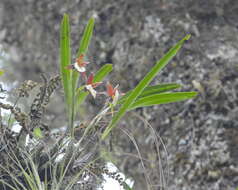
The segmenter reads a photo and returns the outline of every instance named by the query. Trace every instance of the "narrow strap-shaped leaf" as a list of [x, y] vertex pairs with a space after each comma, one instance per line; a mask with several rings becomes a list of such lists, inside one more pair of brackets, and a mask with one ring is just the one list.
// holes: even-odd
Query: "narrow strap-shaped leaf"
[[[150, 86], [146, 87], [138, 98], [142, 98], [142, 97], [154, 94], [162, 93], [165, 92], [176, 89], [181, 87], [181, 85], [174, 83], [169, 83], [167, 84], [160, 84], [152, 86]], [[132, 90], [128, 92], [123, 96], [119, 99], [118, 104], [122, 104], [130, 94], [132, 91]]]
[[78, 56], [82, 54], [85, 54], [87, 52], [93, 32], [94, 26], [94, 19], [92, 16], [88, 22], [88, 23], [84, 31], [83, 36], [80, 42], [79, 49], [77, 55]]
[[[89, 20], [85, 29], [81, 40], [79, 45], [79, 49], [77, 55], [78, 58], [81, 54], [86, 54], [90, 43], [93, 32], [94, 26], [94, 18], [90, 18], [90, 20]], [[73, 72], [72, 79], [72, 85], [75, 93], [76, 87], [76, 85], [78, 81], [79, 76], [78, 72], [74, 71], [76, 72]]]
[[139, 83], [132, 92], [126, 100], [119, 109], [119, 111], [115, 114], [110, 123], [108, 127], [107, 127], [102, 135], [102, 139], [105, 139], [113, 128], [115, 127], [117, 123], [122, 117], [134, 102], [138, 96], [140, 96], [143, 91], [150, 83], [158, 73], [176, 54], [180, 49], [184, 43], [184, 42], [190, 38], [190, 35], [188, 35], [180, 41], [165, 54], [162, 58], [162, 59], [157, 62], [154, 67], [151, 68], [151, 69], [146, 75]]
[[197, 92], [175, 92], [173, 93], [165, 93], [153, 95], [148, 96], [141, 98], [140, 98], [133, 103], [130, 107], [129, 110], [130, 110], [141, 107], [151, 106], [155, 105], [164, 104], [181, 101], [189, 99], [195, 97], [197, 94]]
[[181, 85], [179, 84], [174, 83], [170, 83], [168, 84], [160, 84], [152, 86], [150, 86], [146, 87], [144, 91], [143, 91], [139, 97], [141, 98], [142, 97], [154, 94], [165, 92], [176, 89], [181, 87]]
[[[80, 42], [79, 49], [77, 55], [78, 58], [81, 54], [86, 54], [90, 43], [93, 32], [94, 26], [94, 18], [91, 18], [88, 22], [88, 23], [84, 31], [82, 38]], [[71, 76], [72, 90], [72, 94], [73, 100], [71, 117], [72, 124], [71, 125], [72, 130], [71, 131], [71, 136], [73, 132], [73, 124], [74, 118], [78, 110], [76, 106], [75, 108], [75, 103], [77, 107], [77, 97], [76, 90], [79, 78], [79, 73], [75, 71], [73, 71]]]
[[[79, 45], [79, 49], [77, 55], [78, 58], [81, 54], [86, 54], [90, 43], [93, 32], [94, 26], [94, 18], [91, 18], [88, 22], [83, 34], [82, 38]], [[74, 93], [76, 90], [77, 85], [76, 87], [76, 85], [78, 81], [79, 76], [78, 72], [73, 72], [72, 81], [72, 86], [73, 84]], [[75, 99], [76, 98], [75, 102], [79, 101], [76, 99], [78, 99], [78, 95], [76, 93]], [[86, 95], [82, 96], [84, 97], [85, 96], [86, 98]], [[82, 99], [81, 99], [82, 101], [84, 100]], [[76, 105], [78, 104], [77, 102]], [[76, 109], [77, 111], [77, 108]], [[76, 111], [75, 112], [76, 114]]]
[[88, 95], [89, 95], [89, 92], [87, 92], [83, 90], [82, 90], [78, 92], [77, 91], [76, 100], [76, 109], [78, 110], [79, 105], [83, 103]]
[[102, 66], [97, 72], [94, 77], [93, 83], [94, 82], [99, 82], [103, 80], [103, 78], [105, 78], [112, 70], [113, 69], [112, 64], [106, 64]]
[[70, 83], [70, 71], [67, 69], [65, 68], [71, 63], [71, 59], [70, 40], [70, 33], [69, 18], [67, 14], [64, 14], [61, 24], [60, 41], [60, 68], [61, 74], [65, 97], [67, 104], [67, 110], [68, 112], [70, 108], [69, 108], [72, 103], [72, 98], [71, 100], [72, 94], [72, 87]]

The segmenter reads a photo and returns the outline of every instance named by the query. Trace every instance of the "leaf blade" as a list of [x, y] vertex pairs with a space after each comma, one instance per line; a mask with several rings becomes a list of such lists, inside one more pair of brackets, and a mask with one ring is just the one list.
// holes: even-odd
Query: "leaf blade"
[[199, 93], [195, 92], [174, 92], [172, 93], [164, 93], [160, 94], [152, 95], [145, 97], [139, 99], [130, 106], [129, 110], [132, 110], [136, 108], [143, 107], [151, 106], [155, 105], [164, 104], [170, 103], [177, 102], [193, 98]]
[[94, 77], [93, 83], [94, 82], [100, 82], [111, 72], [113, 68], [112, 64], [106, 64], [102, 66], [97, 72]]
[[[77, 58], [78, 57], [82, 54], [86, 54], [92, 37], [94, 26], [94, 18], [90, 18], [90, 19], [87, 24], [84, 30], [82, 38], [80, 42], [79, 47], [77, 54]], [[75, 93], [76, 90], [76, 85], [79, 77], [79, 73], [75, 71], [72, 74], [72, 88]]]
[[94, 26], [94, 22], [95, 22], [93, 17], [91, 17], [84, 31], [83, 36], [80, 42], [79, 49], [77, 55], [78, 56], [82, 55], [80, 54], [85, 54], [87, 52], [91, 39], [93, 32]]
[[63, 86], [65, 98], [67, 105], [67, 111], [69, 112], [72, 101], [70, 97], [72, 96], [72, 89], [70, 81], [70, 72], [66, 67], [70, 64], [71, 60], [70, 40], [70, 33], [69, 18], [67, 14], [64, 14], [61, 24], [60, 39], [60, 65], [61, 79]]
[[[150, 86], [146, 87], [138, 98], [141, 98], [149, 95], [161, 93], [176, 89], [181, 87], [181, 85], [174, 83], [169, 83], [167, 84], [160, 84], [152, 86]], [[118, 104], [122, 104], [130, 94], [132, 91], [132, 90], [128, 92], [123, 96], [119, 99]]]
[[[79, 73], [76, 71], [71, 71], [70, 74], [69, 78], [70, 78], [69, 82], [71, 86], [71, 92], [70, 97], [71, 103], [69, 115], [69, 127], [71, 132], [71, 136], [74, 136], [74, 131], [73, 127], [75, 118], [75, 116], [78, 110], [75, 104], [77, 105], [77, 98], [76, 100], [77, 92], [77, 86], [79, 78]], [[90, 43], [93, 32], [94, 26], [94, 20], [92, 17], [88, 22], [88, 23], [84, 31], [83, 36], [80, 42], [78, 51], [77, 56], [78, 57], [82, 54], [86, 54]]]

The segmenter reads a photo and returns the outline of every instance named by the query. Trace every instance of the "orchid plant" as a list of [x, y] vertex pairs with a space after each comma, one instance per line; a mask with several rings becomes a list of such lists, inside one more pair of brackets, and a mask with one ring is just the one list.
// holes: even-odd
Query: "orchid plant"
[[[192, 98], [196, 96], [198, 92], [167, 92], [178, 88], [181, 86], [175, 83], [161, 84], [150, 86], [151, 82], [154, 78], [169, 61], [173, 58], [183, 45], [190, 37], [190, 35], [186, 36], [167, 52], [148, 72], [135, 88], [124, 94], [119, 92], [119, 83], [114, 88], [108, 80], [105, 84], [105, 92], [98, 92], [96, 88], [100, 85], [104, 85], [103, 80], [112, 70], [112, 64], [104, 64], [95, 75], [91, 72], [88, 74], [87, 66], [89, 62], [85, 60], [88, 49], [93, 32], [94, 24], [94, 18], [90, 19], [84, 31], [82, 39], [80, 42], [78, 51], [75, 62], [72, 65], [71, 60], [69, 16], [65, 14], [62, 21], [61, 26], [60, 48], [61, 62], [60, 66], [63, 86], [67, 108], [69, 126], [68, 130], [73, 138], [74, 134], [74, 122], [79, 105], [83, 103], [88, 95], [91, 94], [95, 99], [99, 95], [103, 94], [107, 96], [109, 101], [102, 113], [106, 114], [107, 111], [111, 111], [108, 107], [112, 110], [118, 107], [116, 114], [112, 114], [112, 118], [108, 125], [105, 129], [100, 139], [105, 139], [114, 128], [122, 117], [124, 116], [126, 112], [130, 111], [136, 108], [176, 102]], [[84, 81], [82, 85], [78, 87], [79, 81], [79, 77]]]
[[[90, 164], [100, 159], [91, 157], [90, 143], [94, 137], [88, 132], [94, 132], [99, 125], [100, 130], [101, 140], [104, 140], [117, 125], [120, 120], [127, 112], [138, 108], [187, 100], [196, 96], [198, 92], [168, 92], [181, 86], [175, 83], [149, 85], [155, 77], [168, 63], [182, 47], [185, 41], [189, 39], [190, 35], [186, 36], [173, 47], [158, 61], [154, 65], [140, 82], [132, 89], [123, 94], [119, 89], [119, 84], [112, 85], [110, 81], [104, 81], [104, 79], [113, 69], [112, 64], [104, 64], [98, 71], [94, 73], [86, 67], [91, 64], [86, 58], [89, 45], [92, 37], [94, 26], [94, 18], [90, 19], [84, 31], [75, 60], [71, 61], [70, 35], [69, 16], [65, 14], [61, 23], [60, 42], [60, 67], [61, 77], [57, 76], [48, 81], [43, 75], [44, 85], [41, 86], [40, 91], [32, 103], [30, 113], [30, 121], [33, 131], [33, 135], [39, 142], [39, 144], [32, 143], [33, 148], [24, 154], [23, 149], [26, 145], [25, 140], [23, 141], [24, 146], [18, 146], [15, 136], [11, 136], [8, 130], [4, 132], [7, 138], [2, 138], [0, 144], [4, 144], [0, 151], [3, 158], [7, 160], [7, 168], [0, 165], [0, 170], [3, 174], [0, 178], [0, 184], [8, 187], [11, 189], [23, 189], [40, 190], [51, 189], [58, 190], [66, 186], [64, 189], [68, 190], [72, 189], [73, 185], [83, 181], [87, 182], [83, 173], [88, 173], [87, 177], [90, 176], [94, 168], [98, 170], [94, 172], [107, 175], [115, 179], [127, 189], [131, 189], [122, 178], [114, 172], [110, 172], [107, 168]], [[48, 103], [51, 95], [56, 88], [59, 86], [61, 81], [63, 85], [68, 121], [68, 127], [67, 131], [71, 138], [66, 138], [65, 134], [61, 135], [51, 148], [48, 141], [51, 134], [47, 133], [43, 134], [40, 128], [38, 127], [39, 121], [43, 114], [43, 110]], [[79, 107], [86, 99], [89, 94], [96, 100], [98, 96], [105, 96], [106, 100], [101, 110], [90, 122], [85, 125], [81, 123], [79, 127], [75, 123], [79, 111]], [[27, 137], [24, 133], [32, 135], [30, 130], [27, 127], [28, 116], [17, 107], [7, 104], [1, 103], [0, 107], [11, 111], [15, 118], [25, 131], [17, 137]], [[19, 90], [19, 98], [27, 96], [29, 90], [33, 89], [37, 84], [33, 83], [25, 84]], [[105, 126], [100, 128], [100, 122], [106, 116], [111, 119]], [[81, 132], [81, 128], [84, 133], [80, 133], [79, 142], [75, 143], [74, 134], [77, 130]], [[15, 138], [9, 145], [10, 149], [5, 145], [10, 136]], [[72, 178], [70, 171], [77, 173]], [[98, 90], [99, 84], [105, 90]], [[90, 141], [83, 142], [89, 136]], [[4, 73], [0, 68], [0, 76]], [[92, 150], [94, 151], [99, 147], [95, 146]], [[84, 150], [88, 151], [84, 155]], [[129, 135], [127, 136], [133, 141]], [[11, 171], [15, 171], [16, 175]], [[12, 149], [12, 152], [7, 151]], [[94, 142], [91, 144], [98, 144]], [[59, 158], [60, 155], [64, 157]], [[93, 171], [93, 178], [95, 176]], [[68, 180], [70, 176], [70, 183]], [[50, 172], [48, 177], [48, 171]]]

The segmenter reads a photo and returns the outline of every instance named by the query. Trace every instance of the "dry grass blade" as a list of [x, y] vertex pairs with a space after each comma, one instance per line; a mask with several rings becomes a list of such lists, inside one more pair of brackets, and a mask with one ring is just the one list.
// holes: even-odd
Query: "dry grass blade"
[[124, 134], [126, 134], [133, 143], [137, 151], [139, 159], [140, 159], [142, 168], [143, 168], [144, 172], [143, 172], [145, 176], [147, 187], [148, 190], [150, 190], [152, 186], [152, 184], [150, 178], [147, 174], [146, 167], [145, 167], [143, 159], [138, 145], [137, 144], [136, 140], [135, 139], [128, 130], [124, 129], [121, 129]]
[[[163, 189], [167, 189], [167, 185], [169, 180], [169, 171], [168, 156], [168, 152], [166, 147], [163, 141], [163, 140], [157, 133], [148, 121], [144, 118], [138, 114], [133, 112], [132, 114], [139, 119], [144, 123], [145, 127], [147, 127], [151, 130], [151, 134], [153, 134], [154, 140], [155, 146], [156, 144], [157, 155], [159, 159], [159, 168], [160, 176], [159, 174], [160, 180], [160, 184], [156, 186], [160, 186]], [[165, 151], [166, 164], [167, 172], [166, 170], [167, 175], [165, 177], [164, 171], [162, 159], [160, 155], [160, 147], [159, 149], [160, 143], [162, 146], [164, 151]]]

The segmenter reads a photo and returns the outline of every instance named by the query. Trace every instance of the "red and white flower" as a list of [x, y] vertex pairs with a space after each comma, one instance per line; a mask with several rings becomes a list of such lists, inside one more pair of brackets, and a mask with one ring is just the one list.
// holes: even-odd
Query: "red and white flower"
[[73, 64], [67, 66], [69, 67], [66, 68], [71, 69], [75, 69], [79, 72], [81, 73], [85, 73], [86, 71], [86, 65], [90, 63], [85, 61], [84, 60], [84, 54], [82, 54], [75, 60], [77, 61]]
[[119, 85], [117, 85], [117, 86], [113, 88], [113, 86], [108, 82], [106, 86], [107, 88], [107, 95], [111, 97], [112, 99], [112, 104], [115, 106], [119, 98], [119, 94], [120, 96], [119, 91], [118, 89]]
[[85, 87], [91, 94], [95, 99], [96, 97], [97, 91], [93, 88], [95, 88], [101, 84], [103, 82], [93, 82], [94, 78], [94, 77], [93, 73], [91, 73], [88, 78], [86, 83]]

